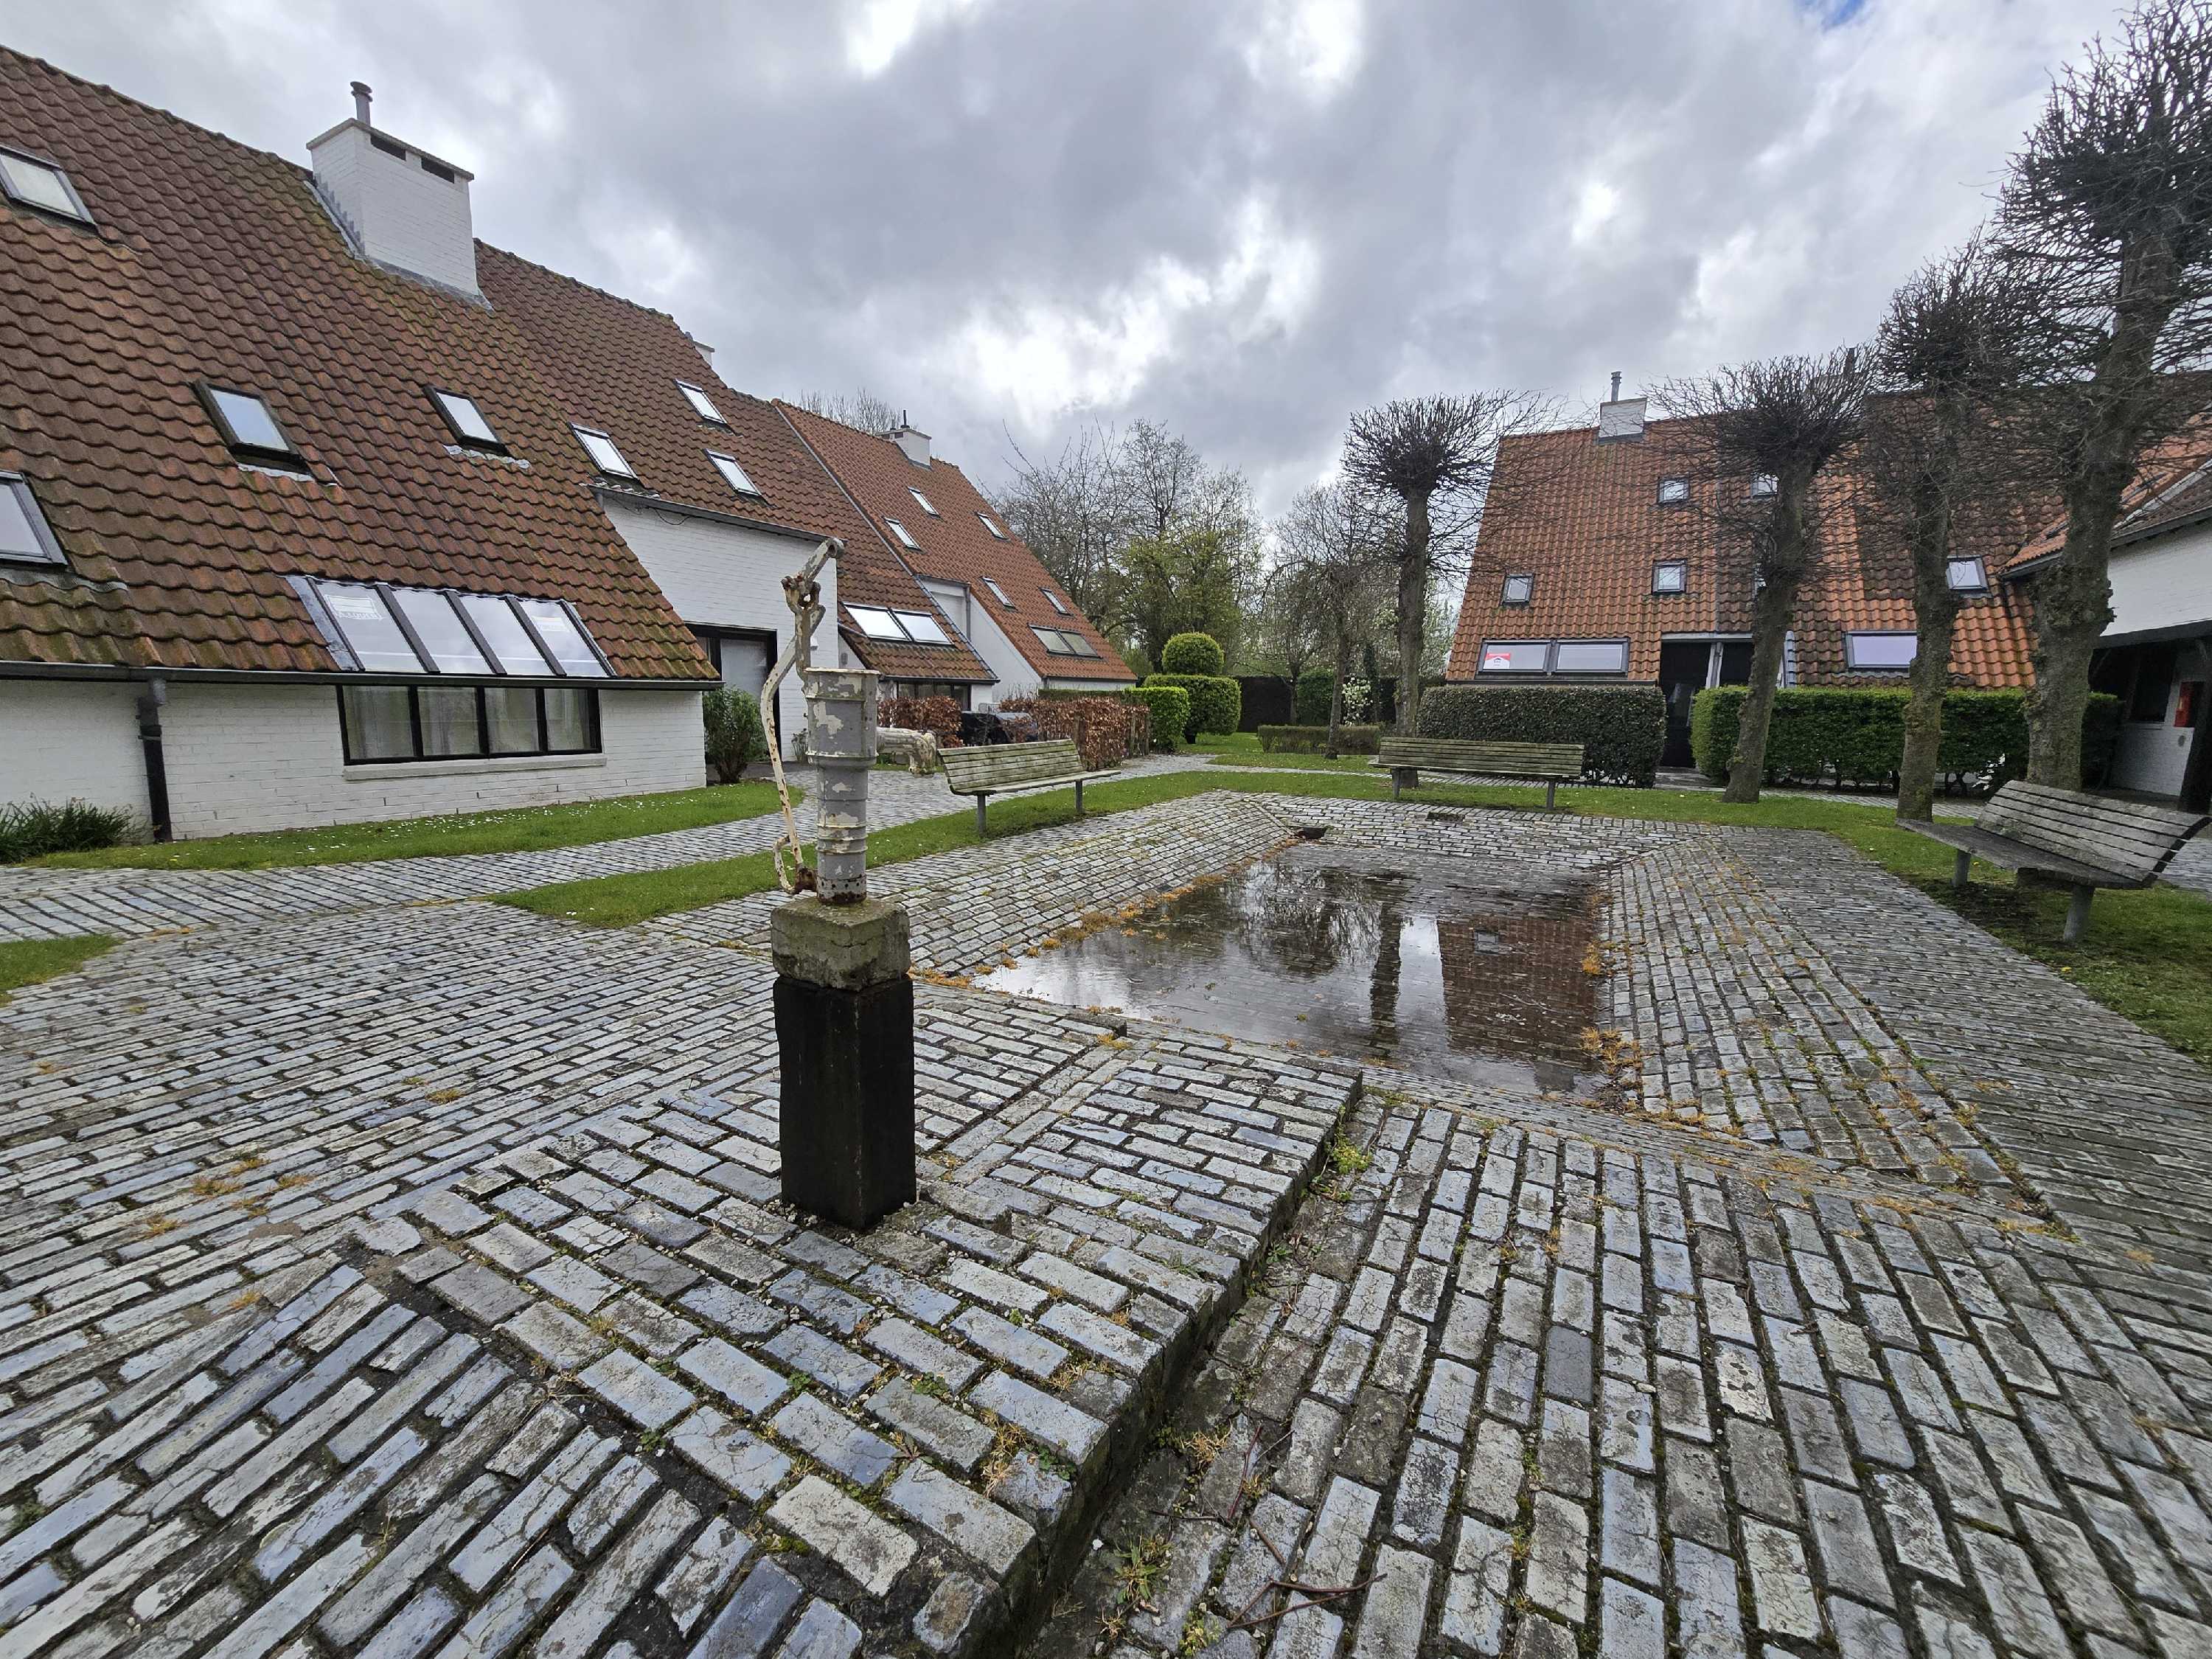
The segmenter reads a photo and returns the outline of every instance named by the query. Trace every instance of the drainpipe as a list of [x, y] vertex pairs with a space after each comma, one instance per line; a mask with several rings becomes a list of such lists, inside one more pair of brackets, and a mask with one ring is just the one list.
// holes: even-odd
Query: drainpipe
[[155, 842], [167, 842], [172, 839], [172, 824], [166, 769], [161, 711], [166, 702], [166, 682], [160, 675], [149, 676], [136, 701], [146, 775], [149, 820]]
[[2193, 706], [2191, 741], [2179, 799], [2182, 810], [2199, 813], [2212, 811], [2212, 635], [2194, 641], [2202, 673]]

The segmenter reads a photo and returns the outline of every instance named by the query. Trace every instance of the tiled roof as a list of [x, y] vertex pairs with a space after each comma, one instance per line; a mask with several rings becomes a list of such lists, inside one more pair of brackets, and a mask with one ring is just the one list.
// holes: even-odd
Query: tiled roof
[[[611, 434], [644, 490], [659, 498], [844, 541], [836, 574], [845, 641], [868, 666], [897, 678], [988, 683], [994, 677], [966, 647], [886, 646], [864, 638], [842, 607], [854, 602], [930, 612], [952, 638], [956, 632], [774, 407], [723, 383], [673, 319], [480, 243], [477, 270], [484, 294], [524, 336], [576, 422]], [[757, 498], [738, 495], [708, 459], [709, 452], [731, 455], [763, 494]], [[678, 387], [679, 380], [702, 388], [725, 419], [719, 426], [697, 412]], [[584, 454], [573, 434], [563, 429], [560, 439], [580, 460]]]
[[[2153, 450], [2123, 495], [2113, 538], [2115, 546], [2143, 540], [2212, 515], [2212, 414], [2198, 417]], [[2062, 550], [2068, 520], [2062, 513], [2047, 516], [2007, 560], [2006, 568], [2016, 575]]]
[[[1653, 421], [1641, 441], [1596, 442], [1589, 427], [1514, 437], [1504, 446], [1486, 509], [1446, 672], [1454, 680], [1475, 678], [1486, 640], [1629, 639], [1629, 678], [1656, 678], [1662, 635], [1749, 634], [1755, 569], [1748, 550], [1723, 534], [1711, 510], [1715, 482], [1698, 476], [1694, 428], [1682, 421]], [[1844, 634], [1913, 629], [1911, 568], [1877, 531], [1862, 532], [1841, 475], [1826, 487], [1820, 560], [1802, 591], [1795, 627], [1800, 681], [1833, 684], [1844, 678]], [[1965, 600], [1954, 642], [1954, 674], [1978, 687], [2026, 684], [2029, 674], [2024, 602], [2002, 590]], [[1992, 578], [2029, 518], [2013, 514], [1971, 539], [1985, 555]], [[1683, 592], [1652, 593], [1653, 565], [1677, 559], [1687, 566]], [[1658, 502], [1659, 481], [1673, 475], [1691, 479], [1692, 500], [1672, 507]], [[1504, 604], [1504, 579], [1516, 573], [1534, 576], [1529, 605]]]
[[[936, 456], [927, 467], [910, 461], [895, 441], [853, 428], [784, 402], [777, 406], [880, 528], [886, 519], [898, 519], [919, 546], [897, 550], [897, 557], [924, 578], [965, 586], [1041, 676], [1126, 684], [1135, 681], [1115, 647], [1078, 611], [1035, 555], [1012, 532], [957, 465]], [[1050, 655], [1031, 630], [1034, 626], [1079, 633], [1101, 653], [1097, 659]], [[1004, 541], [992, 536], [977, 515], [988, 513], [1006, 533]], [[1044, 596], [1048, 588], [1069, 604], [1073, 614], [1061, 615]], [[925, 513], [908, 491], [919, 489], [938, 510], [936, 517]], [[983, 584], [994, 579], [1012, 603], [1001, 605]]]
[[[99, 223], [88, 229], [0, 205], [0, 466], [28, 475], [70, 562], [67, 574], [8, 566], [0, 585], [0, 661], [322, 672], [336, 666], [285, 579], [295, 573], [560, 597], [572, 602], [623, 677], [707, 678], [711, 666], [590, 494], [591, 468], [566, 427], [572, 412], [532, 362], [530, 343], [507, 316], [380, 270], [353, 256], [298, 167], [13, 52], [0, 51], [0, 141], [48, 154], [67, 169]], [[307, 478], [242, 468], [227, 449], [192, 390], [210, 378], [262, 394], [309, 465]], [[434, 383], [475, 398], [525, 466], [454, 447], [424, 388]]]

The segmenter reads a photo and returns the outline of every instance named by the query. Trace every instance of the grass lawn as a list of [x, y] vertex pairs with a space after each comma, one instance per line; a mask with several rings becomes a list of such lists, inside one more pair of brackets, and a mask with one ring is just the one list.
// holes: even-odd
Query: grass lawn
[[[2006, 873], [1978, 865], [1973, 888], [1960, 895], [1950, 888], [1951, 849], [1895, 827], [1889, 805], [1791, 795], [1733, 806], [1712, 792], [1577, 787], [1561, 792], [1560, 805], [1572, 815], [1814, 830], [1831, 833], [2021, 951], [2059, 969], [2091, 995], [2201, 1061], [2212, 1066], [2212, 901], [2172, 888], [2100, 893], [2084, 944], [2074, 948], [2060, 943], [2066, 894], [2016, 890]], [[557, 884], [501, 896], [501, 902], [597, 926], [621, 926], [773, 888], [773, 866], [765, 854]], [[1219, 789], [1355, 799], [1388, 799], [1387, 779], [1364, 768], [1319, 771], [1293, 779], [1232, 767], [1147, 776], [1086, 787], [1086, 804], [1095, 816]], [[947, 815], [878, 831], [870, 836], [869, 861], [880, 866], [976, 842], [972, 811], [964, 805]], [[991, 840], [1073, 818], [1072, 792], [1058, 791], [993, 801]], [[1540, 807], [1540, 788], [1510, 785], [1462, 785], [1424, 788], [1411, 800], [1441, 806]], [[1242, 746], [1224, 746], [1221, 754], [1234, 757]]]
[[776, 792], [770, 782], [749, 782], [669, 793], [464, 814], [123, 847], [89, 852], [50, 854], [30, 862], [48, 866], [236, 870], [385, 860], [428, 855], [551, 849], [708, 825], [760, 816], [776, 810]]
[[111, 935], [94, 934], [57, 939], [0, 943], [0, 1003], [7, 1002], [9, 991], [67, 972], [113, 947], [117, 941]]

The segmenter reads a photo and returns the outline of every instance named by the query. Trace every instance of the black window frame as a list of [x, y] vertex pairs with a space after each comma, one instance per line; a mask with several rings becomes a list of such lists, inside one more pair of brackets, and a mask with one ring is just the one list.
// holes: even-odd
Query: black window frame
[[4, 168], [0, 170], [0, 192], [10, 204], [48, 220], [95, 229], [100, 222], [94, 217], [65, 167], [50, 157], [13, 144], [0, 143], [0, 152], [51, 172], [58, 179], [76, 210], [73, 215], [21, 196], [7, 179]]
[[[194, 390], [220, 435], [234, 458], [303, 473], [309, 471], [308, 464], [287, 425], [267, 397], [233, 383], [204, 379], [194, 383]], [[219, 392], [252, 400], [259, 404], [286, 447], [275, 448], [240, 440], [215, 395]]]
[[0, 562], [35, 566], [57, 565], [67, 568], [68, 560], [46, 516], [28, 477], [17, 471], [0, 471], [0, 489], [6, 489], [15, 496], [29, 526], [33, 540], [43, 554], [19, 553], [0, 549]]
[[[1486, 639], [1482, 641], [1478, 659], [1478, 675], [1494, 675], [1520, 678], [1549, 674], [1555, 640], [1524, 638]], [[1510, 666], [1493, 668], [1487, 665], [1486, 659], [1493, 647], [1540, 647], [1542, 655], [1538, 665], [1527, 668]]]
[[1062, 617], [1073, 617], [1076, 613], [1073, 607], [1060, 595], [1048, 586], [1041, 586], [1040, 590], [1054, 612]]
[[[622, 678], [572, 601], [558, 597], [487, 592], [449, 587], [418, 587], [370, 579], [294, 576], [291, 584], [309, 605], [312, 618], [336, 655], [340, 649], [354, 661], [354, 672], [419, 674], [429, 678], [482, 679], [493, 683], [537, 680], [560, 680], [590, 684]], [[320, 588], [326, 585], [362, 587], [374, 591], [419, 664], [415, 669], [361, 671], [362, 649], [351, 638], [336, 613], [322, 602]], [[444, 599], [489, 667], [486, 671], [441, 669], [395, 595], [404, 587], [407, 592], [435, 595]], [[545, 670], [509, 670], [463, 601], [474, 600], [505, 606], [543, 659]], [[560, 607], [600, 667], [600, 674], [576, 673], [564, 667], [525, 607], [526, 603], [547, 603]]]
[[[1628, 674], [1633, 648], [1632, 641], [1626, 636], [1593, 636], [1553, 639], [1547, 659], [1548, 674], [1595, 677], [1598, 678], [1625, 677]], [[1618, 647], [1620, 651], [1620, 666], [1616, 668], [1571, 668], [1561, 665], [1560, 656], [1565, 647]]]
[[[511, 453], [507, 444], [496, 436], [496, 430], [478, 398], [434, 383], [428, 383], [424, 388], [436, 410], [459, 445], [476, 451], [505, 455]], [[495, 436], [489, 441], [473, 435], [462, 428], [443, 401], [447, 398], [457, 398], [468, 404]]]
[[[441, 688], [438, 684], [392, 685], [386, 682], [337, 685], [343, 764], [349, 766], [467, 763], [532, 758], [556, 758], [604, 753], [604, 736], [598, 686], [592, 683], [520, 684], [473, 677], [466, 681], [449, 681]], [[395, 689], [407, 693], [412, 754], [405, 757], [355, 757], [354, 734], [347, 710], [348, 691]], [[424, 689], [472, 689], [475, 697], [479, 750], [473, 755], [427, 755], [422, 752], [422, 728], [418, 692]], [[527, 750], [493, 750], [485, 691], [494, 689], [531, 691], [534, 696], [538, 746]], [[551, 748], [545, 693], [566, 690], [583, 695], [588, 742], [581, 748]]]
[[[1686, 559], [1662, 559], [1654, 561], [1652, 567], [1650, 592], [1653, 597], [1673, 598], [1685, 596], [1689, 591], [1689, 562]], [[1670, 569], [1678, 570], [1682, 574], [1679, 586], [1662, 586], [1660, 580], [1660, 572]]]
[[1863, 664], [1856, 660], [1856, 641], [1862, 639], [1902, 639], [1914, 641], [1917, 651], [1917, 634], [1913, 630], [1887, 629], [1857, 629], [1844, 631], [1843, 635], [1846, 671], [1856, 673], [1905, 674], [1910, 671], [1911, 660], [1896, 664]]
[[[1527, 606], [1532, 604], [1535, 578], [1533, 572], [1510, 572], [1504, 576], [1501, 590], [1500, 604], [1504, 606], [1519, 607]], [[1517, 599], [1513, 596], [1513, 585], [1516, 582], [1527, 583], [1527, 591]]]

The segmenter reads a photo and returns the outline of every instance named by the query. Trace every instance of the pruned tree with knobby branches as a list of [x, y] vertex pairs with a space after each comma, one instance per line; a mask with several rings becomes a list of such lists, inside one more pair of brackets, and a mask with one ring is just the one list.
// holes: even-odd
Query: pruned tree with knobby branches
[[1750, 678], [1723, 799], [1745, 804], [1759, 799], [1769, 729], [1798, 599], [1819, 556], [1824, 500], [1821, 474], [1860, 434], [1871, 378], [1870, 358], [1858, 348], [1845, 348], [1819, 356], [1783, 356], [1723, 368], [1714, 374], [1668, 382], [1653, 398], [1673, 421], [1666, 441], [1681, 453], [1680, 471], [1692, 483], [1690, 505], [1715, 520], [1720, 545], [1748, 546], [1756, 574]]

